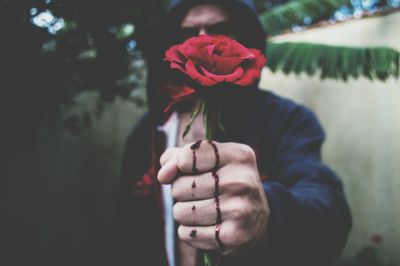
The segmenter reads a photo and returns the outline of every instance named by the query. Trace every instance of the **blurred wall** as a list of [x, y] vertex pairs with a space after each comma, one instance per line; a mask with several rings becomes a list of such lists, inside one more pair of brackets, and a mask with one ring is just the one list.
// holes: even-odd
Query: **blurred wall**
[[[92, 126], [74, 134], [64, 129], [43, 129], [33, 142], [21, 144], [6, 156], [6, 168], [1, 168], [0, 191], [0, 266], [75, 266], [106, 265], [107, 252], [106, 243], [107, 231], [114, 211], [113, 206], [115, 198], [124, 145], [128, 135], [139, 117], [146, 111], [131, 102], [117, 100], [105, 106], [105, 110], [101, 117], [92, 121]], [[86, 109], [94, 109], [96, 95], [85, 93], [78, 97], [73, 112], [79, 112]]]
[[[385, 82], [373, 81], [363, 78], [346, 82], [330, 80], [321, 80], [316, 77], [285, 75], [264, 70], [261, 83], [263, 88], [271, 89], [276, 93], [288, 97], [306, 105], [316, 112], [327, 133], [327, 140], [323, 148], [323, 158], [343, 179], [345, 188], [352, 211], [354, 223], [349, 241], [341, 258], [341, 263], [363, 265], [400, 265], [400, 162], [400, 81], [393, 78]], [[389, 15], [347, 22], [285, 35], [275, 39], [275, 41], [291, 41], [316, 42], [335, 45], [374, 46], [387, 46], [400, 50], [400, 12]]]
[[[145, 110], [130, 103], [118, 100], [106, 106], [105, 110], [100, 119], [95, 119], [92, 126], [75, 135], [65, 131], [47, 131], [40, 133], [35, 152], [36, 179], [38, 183], [36, 199], [38, 234], [38, 265], [74, 266], [79, 265], [104, 265], [107, 254], [106, 240], [108, 227], [114, 212], [114, 204], [117, 188], [121, 161], [125, 142], [129, 133], [138, 119]], [[93, 95], [88, 94], [81, 97], [81, 104], [86, 107], [94, 99]]]

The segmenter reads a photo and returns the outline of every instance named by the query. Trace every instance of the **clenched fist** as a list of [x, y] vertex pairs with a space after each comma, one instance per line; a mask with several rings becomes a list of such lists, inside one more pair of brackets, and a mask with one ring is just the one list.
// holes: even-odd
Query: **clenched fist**
[[181, 147], [167, 149], [160, 158], [161, 168], [158, 174], [158, 180], [164, 184], [172, 184], [172, 193], [176, 203], [173, 209], [174, 219], [179, 223], [178, 234], [180, 239], [193, 247], [204, 250], [218, 250], [225, 255], [240, 255], [266, 239], [266, 232], [269, 215], [269, 209], [267, 199], [260, 180], [254, 152], [249, 146], [237, 143], [219, 143], [204, 140]]

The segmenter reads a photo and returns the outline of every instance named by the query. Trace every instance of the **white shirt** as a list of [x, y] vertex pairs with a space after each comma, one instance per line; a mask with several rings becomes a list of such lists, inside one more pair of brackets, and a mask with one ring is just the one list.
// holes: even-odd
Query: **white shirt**
[[[163, 213], [165, 224], [165, 244], [167, 257], [169, 266], [175, 266], [175, 228], [173, 216], [172, 212], [173, 206], [173, 199], [171, 189], [171, 185], [162, 185], [161, 189], [162, 193], [163, 204], [164, 214]], [[158, 129], [165, 132], [166, 138], [166, 148], [175, 147], [177, 143], [177, 139], [179, 122], [178, 116], [176, 112], [174, 112], [163, 126], [158, 127]]]

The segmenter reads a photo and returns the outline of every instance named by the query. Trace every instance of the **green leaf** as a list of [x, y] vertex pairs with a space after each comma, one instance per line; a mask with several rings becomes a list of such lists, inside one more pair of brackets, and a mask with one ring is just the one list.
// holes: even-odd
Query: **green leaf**
[[190, 120], [187, 126], [186, 126], [184, 131], [182, 137], [183, 138], [188, 134], [191, 129], [191, 127], [194, 121], [198, 115], [204, 111], [205, 105], [203, 100], [200, 100], [199, 104], [198, 105], [194, 111], [191, 114]]
[[212, 261], [211, 263], [211, 259], [208, 253], [206, 252], [203, 253], [204, 259], [204, 265], [207, 266], [213, 266]]
[[351, 4], [350, 0], [300, 0], [296, 1], [292, 1], [286, 4], [281, 5], [269, 11], [260, 14], [260, 20], [269, 35], [275, 35], [285, 30], [290, 30], [295, 25], [304, 25], [304, 18], [311, 18], [312, 22], [318, 21], [322, 19], [327, 19], [338, 7]]
[[363, 76], [371, 80], [376, 79], [384, 81], [390, 77], [398, 78], [400, 70], [399, 65], [400, 52], [391, 48], [385, 47], [358, 47], [338, 46], [310, 43], [280, 42], [273, 42], [269, 41], [267, 45], [266, 53], [267, 59], [267, 65], [273, 73], [279, 70], [286, 74], [293, 73], [298, 74], [305, 73], [312, 75], [319, 72], [321, 78], [337, 79], [347, 81], [349, 77], [357, 78]]

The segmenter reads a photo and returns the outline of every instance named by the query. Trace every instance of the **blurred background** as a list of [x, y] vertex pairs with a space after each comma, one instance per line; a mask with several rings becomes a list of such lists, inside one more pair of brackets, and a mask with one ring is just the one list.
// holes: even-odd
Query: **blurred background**
[[[145, 54], [157, 21], [164, 12], [168, 1], [162, 0], [143, 1], [133, 0], [0, 0], [0, 122], [0, 265], [20, 266], [31, 265], [52, 266], [103, 265], [106, 257], [106, 233], [112, 216], [124, 143], [127, 136], [139, 117], [146, 111], [145, 87], [146, 69]], [[400, 0], [273, 0], [257, 0], [257, 5], [261, 20], [269, 35], [266, 53], [268, 61], [262, 75], [261, 86], [308, 106], [316, 112], [329, 137], [323, 148], [324, 160], [342, 177], [353, 215], [354, 225], [348, 242], [336, 266], [400, 266], [400, 191], [400, 137], [400, 84], [399, 80], [400, 48]]]

